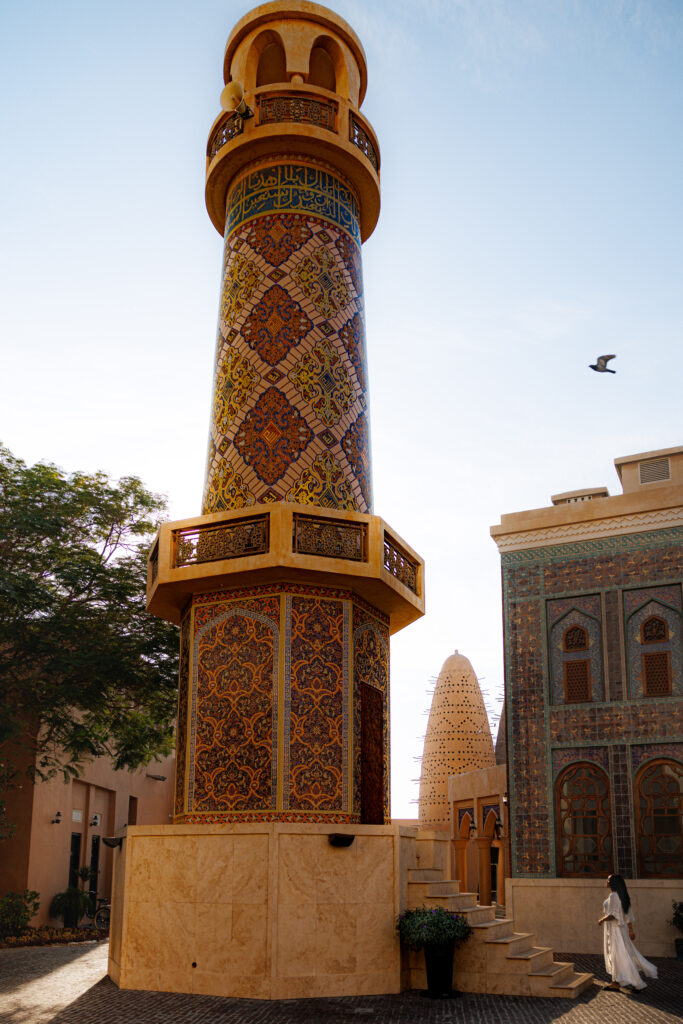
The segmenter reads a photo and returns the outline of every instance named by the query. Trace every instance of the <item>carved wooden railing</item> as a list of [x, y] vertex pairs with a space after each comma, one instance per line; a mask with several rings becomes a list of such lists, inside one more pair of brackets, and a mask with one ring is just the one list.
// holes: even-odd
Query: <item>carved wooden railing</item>
[[384, 568], [400, 582], [418, 595], [418, 580], [419, 566], [385, 531], [384, 540]]
[[341, 520], [310, 516], [295, 513], [293, 519], [293, 532], [292, 545], [294, 553], [315, 555], [321, 557], [337, 558], [361, 562], [367, 561], [367, 527], [365, 523], [346, 522]]
[[360, 121], [351, 112], [349, 120], [349, 137], [351, 142], [361, 150], [370, 161], [377, 172], [379, 164], [377, 152], [373, 143]]
[[[253, 98], [255, 109], [255, 119], [249, 123], [258, 131], [261, 125], [282, 123], [309, 124], [338, 135], [348, 135], [349, 141], [360, 150], [373, 166], [375, 171], [379, 171], [379, 157], [376, 144], [369, 126], [347, 101], [342, 100], [341, 104], [330, 97], [313, 93], [307, 87], [299, 90], [268, 86], [256, 91]], [[234, 113], [223, 116], [217, 123], [209, 140], [207, 151], [209, 160], [213, 159], [227, 143], [243, 133], [245, 123], [241, 117]]]
[[267, 553], [269, 549], [269, 515], [265, 514], [224, 523], [181, 529], [173, 532], [173, 555], [172, 564], [174, 568], [214, 561]]

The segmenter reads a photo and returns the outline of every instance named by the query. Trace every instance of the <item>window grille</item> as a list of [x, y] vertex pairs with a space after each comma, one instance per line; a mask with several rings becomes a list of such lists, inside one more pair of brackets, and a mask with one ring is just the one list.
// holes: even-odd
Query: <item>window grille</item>
[[556, 822], [558, 833], [558, 873], [564, 877], [588, 877], [597, 876], [611, 871], [612, 861], [609, 788], [606, 775], [601, 769], [591, 763], [579, 763], [568, 766], [558, 778], [556, 789]]
[[659, 643], [668, 641], [668, 631], [666, 622], [657, 616], [653, 616], [644, 622], [641, 629], [641, 638], [643, 643]]
[[565, 660], [565, 702], [570, 703], [587, 702], [591, 700], [590, 674], [590, 661], [586, 660]]
[[639, 464], [639, 476], [640, 484], [670, 480], [670, 468], [668, 456], [656, 459], [648, 460]]
[[579, 626], [573, 626], [566, 631], [564, 635], [564, 651], [571, 651], [587, 650], [588, 646], [588, 636], [586, 630]]
[[669, 652], [648, 652], [643, 654], [643, 691], [645, 696], [652, 697], [670, 695], [671, 691]]
[[636, 778], [635, 786], [638, 820], [638, 857], [640, 877], [669, 878], [680, 878], [683, 873], [683, 765], [673, 761], [659, 760], [644, 767]]

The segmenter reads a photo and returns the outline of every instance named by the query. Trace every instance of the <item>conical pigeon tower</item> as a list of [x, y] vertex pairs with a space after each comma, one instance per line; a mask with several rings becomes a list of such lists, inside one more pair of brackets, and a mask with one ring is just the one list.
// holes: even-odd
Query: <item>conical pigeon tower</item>
[[448, 775], [495, 766], [496, 760], [490, 729], [483, 698], [474, 669], [468, 659], [456, 651], [445, 661], [439, 674], [432, 701], [423, 751], [419, 801], [419, 821], [422, 826], [440, 827], [449, 825]]

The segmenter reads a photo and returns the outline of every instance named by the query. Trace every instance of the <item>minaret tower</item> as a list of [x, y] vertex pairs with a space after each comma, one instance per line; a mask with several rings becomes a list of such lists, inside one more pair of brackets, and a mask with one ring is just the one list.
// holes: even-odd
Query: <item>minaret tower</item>
[[235, 27], [226, 46], [221, 113], [210, 130], [207, 150], [206, 203], [211, 221], [224, 238], [214, 384], [202, 516], [163, 525], [149, 557], [148, 609], [180, 626], [181, 639], [175, 823], [285, 821], [382, 824], [389, 821], [389, 636], [424, 613], [423, 562], [373, 511], [361, 245], [375, 227], [379, 212], [379, 150], [373, 129], [360, 113], [367, 77], [364, 50], [352, 29], [333, 12], [305, 0], [276, 0], [252, 10]]

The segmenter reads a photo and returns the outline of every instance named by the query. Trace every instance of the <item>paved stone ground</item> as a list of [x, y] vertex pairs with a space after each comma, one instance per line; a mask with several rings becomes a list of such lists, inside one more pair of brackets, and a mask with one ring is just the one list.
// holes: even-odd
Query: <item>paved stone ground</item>
[[576, 1001], [467, 994], [453, 1000], [428, 1000], [413, 992], [395, 996], [354, 997], [270, 1002], [160, 993], [120, 991], [106, 976], [107, 943], [80, 945], [0, 951], [0, 1021], [4, 1024], [219, 1024], [348, 1024], [365, 1021], [381, 1024], [581, 1024], [671, 1024], [683, 1020], [683, 963], [672, 959], [655, 960], [661, 977], [638, 995], [603, 990], [606, 980], [601, 957], [556, 953], [557, 960], [573, 960], [579, 970], [594, 972], [598, 983]]

